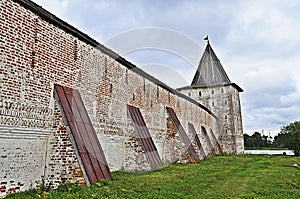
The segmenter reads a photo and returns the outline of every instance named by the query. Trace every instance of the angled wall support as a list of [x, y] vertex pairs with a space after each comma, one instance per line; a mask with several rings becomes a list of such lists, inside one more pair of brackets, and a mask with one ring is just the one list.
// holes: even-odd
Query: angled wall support
[[223, 155], [223, 151], [218, 140], [215, 135], [213, 131], [212, 130], [211, 128], [210, 130], [210, 134], [211, 132], [212, 137], [215, 141], [217, 145], [218, 149], [220, 155]]
[[152, 167], [155, 168], [162, 167], [163, 165], [160, 158], [156, 147], [153, 141], [149, 131], [144, 120], [139, 108], [129, 105], [127, 105], [128, 111], [132, 121], [135, 129], [139, 137], [142, 144], [144, 150]]
[[80, 157], [77, 157], [82, 161], [84, 168], [86, 174], [90, 183], [93, 184], [100, 179], [113, 179], [101, 146], [95, 131], [89, 118], [78, 90], [58, 85], [54, 85], [54, 96], [58, 103], [63, 117], [64, 123], [66, 124], [68, 132], [74, 138], [75, 144], [74, 148], [77, 148]]
[[193, 147], [192, 143], [188, 137], [180, 122], [173, 109], [169, 107], [166, 107], [166, 109], [177, 130], [190, 154], [196, 163], [200, 162], [200, 159], [195, 150]]
[[206, 155], [200, 140], [197, 134], [193, 124], [189, 123], [188, 122], [189, 130], [192, 134], [197, 145], [201, 155], [203, 158], [206, 158]]
[[215, 150], [213, 146], [206, 130], [204, 126], [201, 126], [202, 133], [203, 133], [205, 137], [207, 142], [212, 155], [212, 156], [216, 156], [216, 154]]

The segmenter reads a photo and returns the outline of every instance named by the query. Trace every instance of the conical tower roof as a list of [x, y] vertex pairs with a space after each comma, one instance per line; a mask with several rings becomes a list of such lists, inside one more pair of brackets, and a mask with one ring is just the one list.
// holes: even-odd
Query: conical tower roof
[[205, 87], [222, 85], [231, 84], [231, 83], [220, 61], [214, 52], [209, 42], [208, 42], [206, 47], [199, 64], [198, 68], [191, 84], [192, 87]]

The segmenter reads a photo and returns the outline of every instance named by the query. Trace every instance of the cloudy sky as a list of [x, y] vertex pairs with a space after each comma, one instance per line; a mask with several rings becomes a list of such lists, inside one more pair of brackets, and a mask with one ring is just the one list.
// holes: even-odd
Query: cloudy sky
[[190, 85], [206, 43], [202, 39], [208, 34], [213, 48], [220, 60], [231, 81], [239, 85], [245, 90], [241, 95], [244, 131], [249, 134], [258, 131], [273, 135], [279, 132], [282, 126], [300, 119], [300, 20], [300, 0], [250, 0], [229, 0], [225, 1], [191, 0], [180, 1], [172, 0], [155, 0], [151, 1], [143, 0], [50, 0], [33, 0], [38, 4], [57, 16], [120, 54], [146, 71], [174, 88]]

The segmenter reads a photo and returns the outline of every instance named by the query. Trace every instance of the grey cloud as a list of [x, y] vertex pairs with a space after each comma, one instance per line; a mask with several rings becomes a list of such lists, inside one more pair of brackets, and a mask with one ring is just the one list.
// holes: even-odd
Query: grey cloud
[[122, 55], [135, 51], [140, 50], [151, 48], [151, 49], [160, 50], [166, 51], [172, 53], [185, 60], [192, 65], [196, 66], [200, 59], [199, 57], [203, 50], [202, 46], [191, 38], [184, 34], [180, 32], [173, 30], [163, 28], [155, 27], [146, 27], [142, 28], [136, 29], [130, 31], [124, 32], [112, 37], [103, 43]]

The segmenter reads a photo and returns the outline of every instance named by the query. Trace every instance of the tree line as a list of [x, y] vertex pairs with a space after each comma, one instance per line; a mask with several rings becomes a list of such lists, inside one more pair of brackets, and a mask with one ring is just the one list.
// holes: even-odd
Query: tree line
[[258, 148], [262, 147], [283, 148], [287, 148], [293, 151], [296, 156], [300, 156], [300, 121], [296, 121], [294, 122], [282, 127], [280, 133], [272, 139], [273, 138], [265, 135], [261, 135], [259, 132], [254, 132], [254, 134], [252, 135], [244, 134], [244, 144], [245, 148]]

